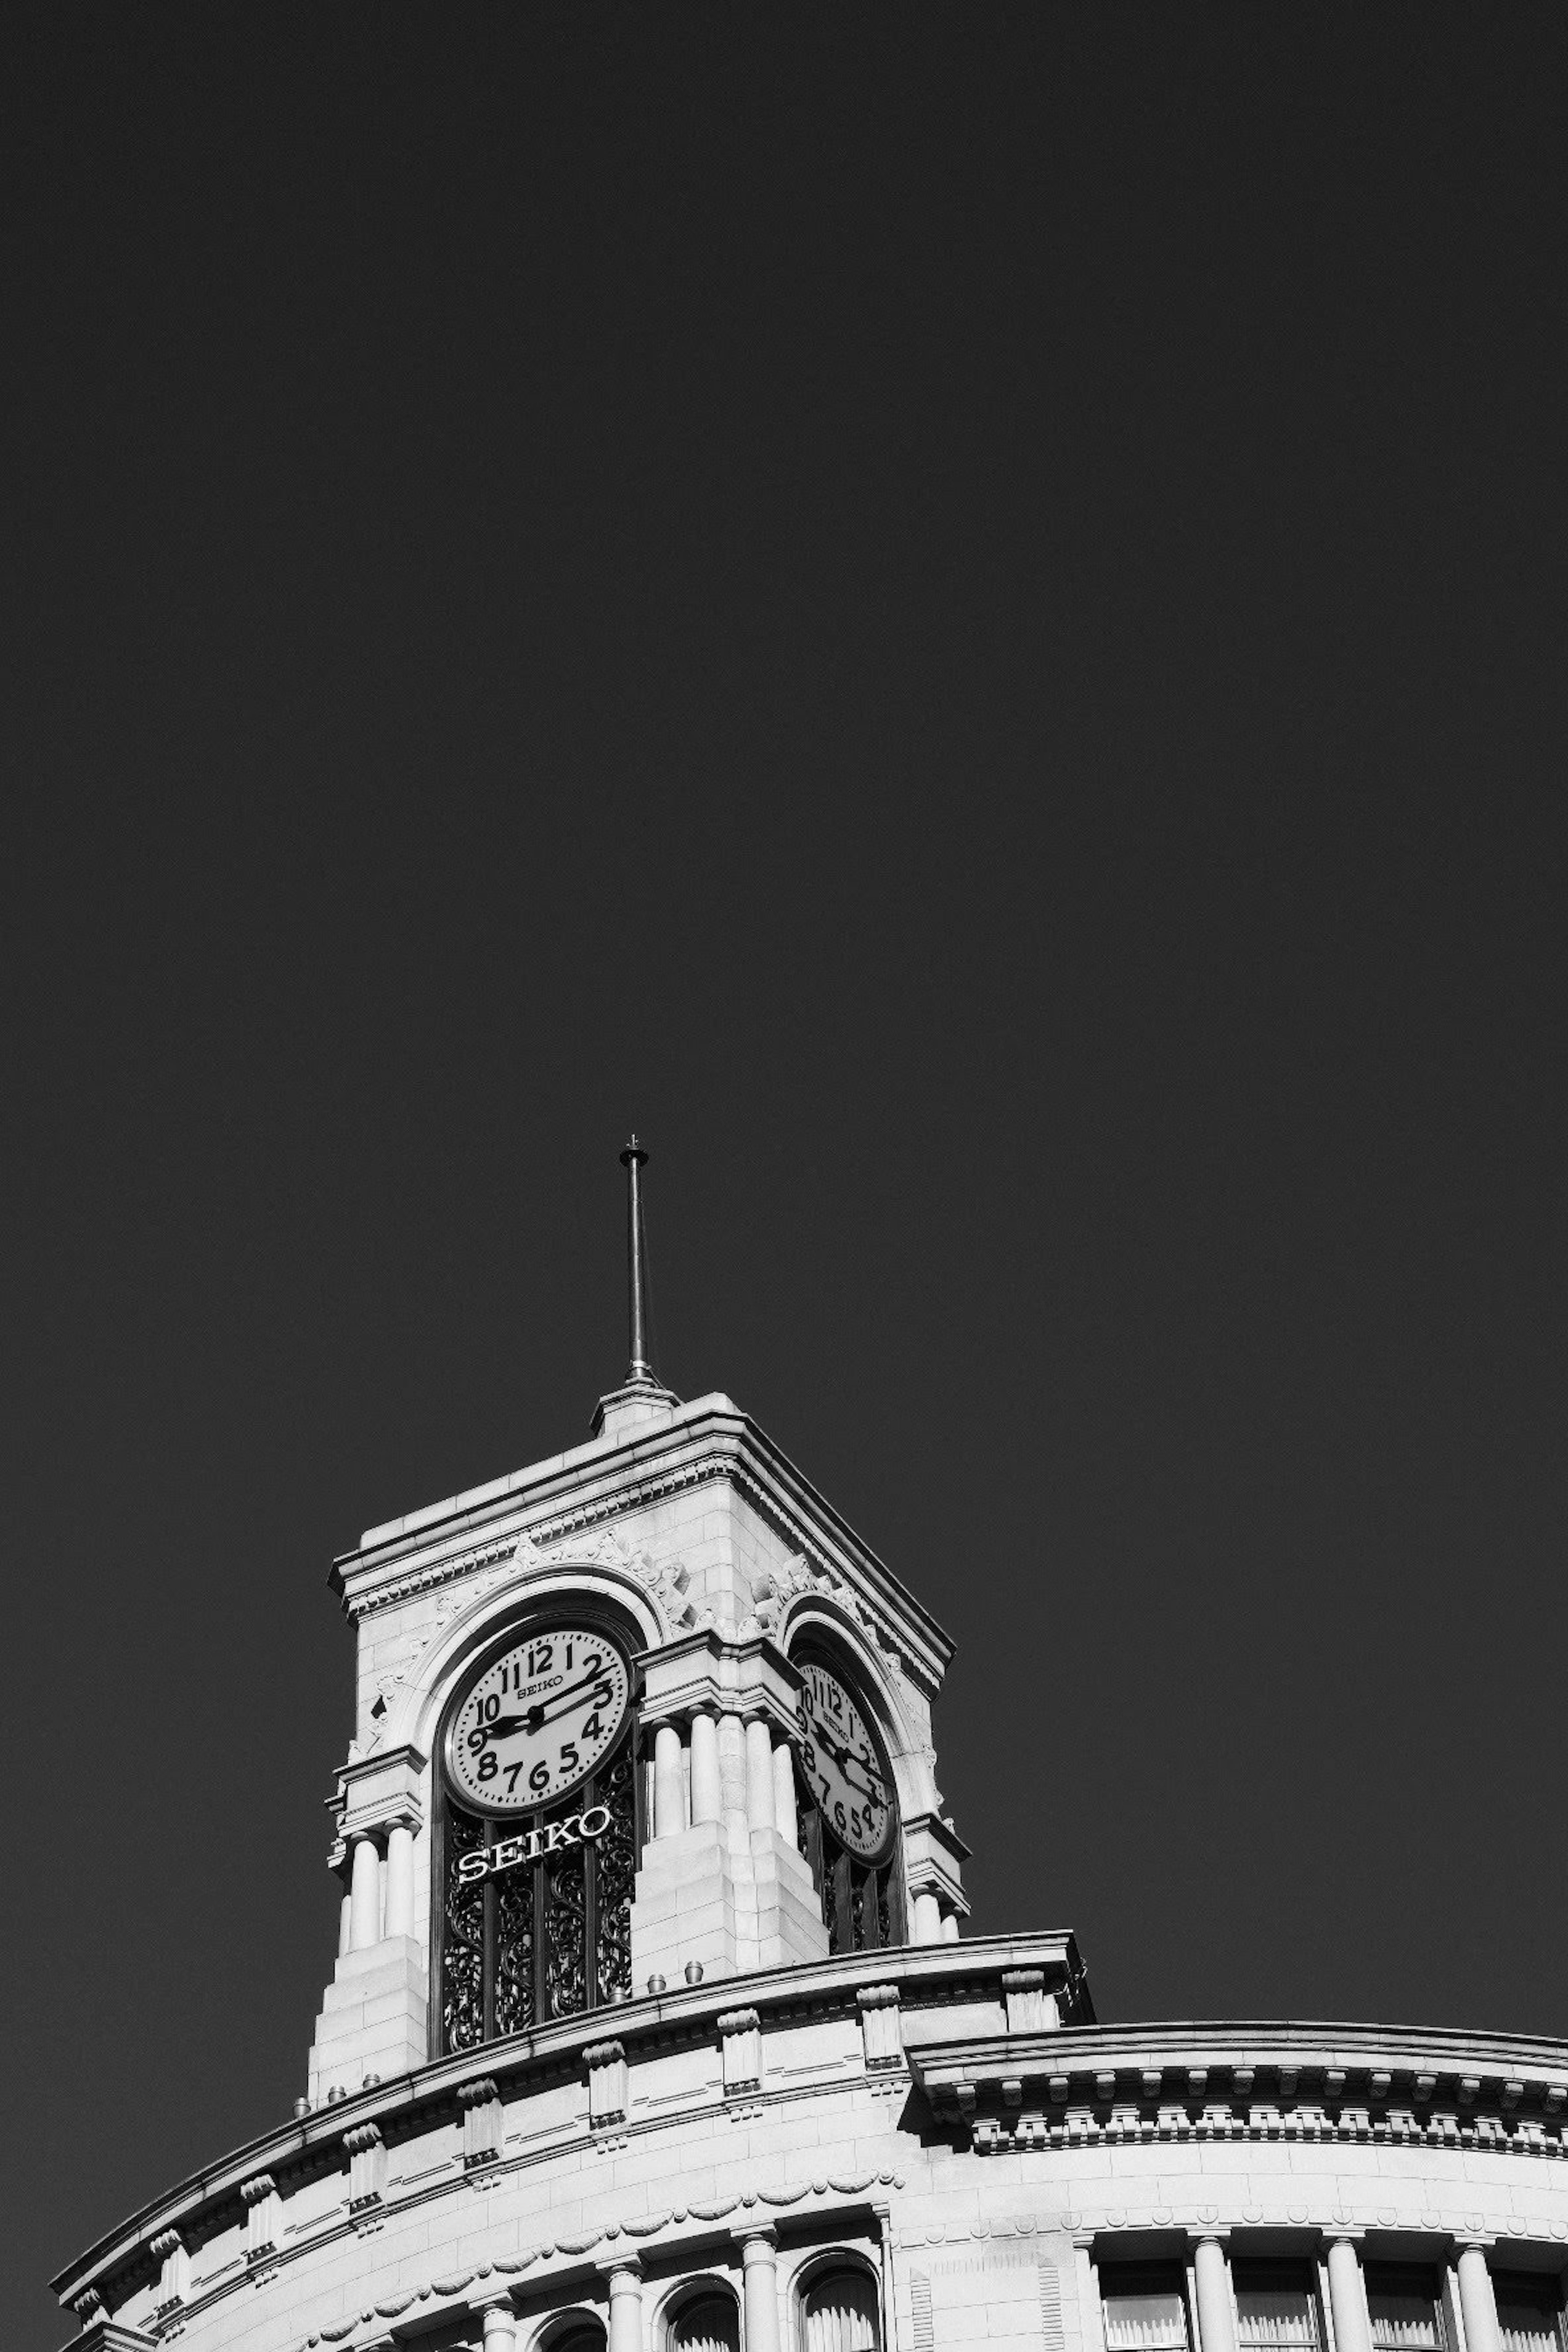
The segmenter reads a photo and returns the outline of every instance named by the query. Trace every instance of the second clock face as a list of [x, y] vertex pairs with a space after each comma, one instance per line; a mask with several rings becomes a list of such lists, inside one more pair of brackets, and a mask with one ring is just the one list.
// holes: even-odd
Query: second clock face
[[456, 1710], [446, 1738], [448, 1778], [462, 1798], [486, 1814], [519, 1814], [552, 1803], [589, 1775], [613, 1747], [624, 1725], [630, 1698], [630, 1670], [621, 1651], [595, 1627], [563, 1623], [532, 1633], [499, 1655], [471, 1685]]
[[890, 1793], [874, 1739], [850, 1694], [834, 1675], [814, 1661], [803, 1664], [804, 1685], [798, 1703], [801, 1729], [801, 1760], [812, 1798], [819, 1806], [824, 1819], [842, 1844], [860, 1861], [879, 1859], [890, 1840], [893, 1820]]

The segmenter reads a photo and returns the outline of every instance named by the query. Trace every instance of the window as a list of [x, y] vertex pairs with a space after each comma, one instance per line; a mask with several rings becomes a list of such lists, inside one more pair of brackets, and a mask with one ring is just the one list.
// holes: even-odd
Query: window
[[859, 2268], [845, 2267], [816, 2277], [803, 2298], [804, 2352], [879, 2352], [878, 2292], [870, 2277]]
[[1373, 2265], [1366, 2269], [1366, 2287], [1374, 2352], [1447, 2352], [1436, 2272], [1429, 2266]]
[[1176, 2265], [1108, 2265], [1100, 2268], [1100, 2282], [1108, 2352], [1188, 2352], [1189, 2344], [1184, 2280]]
[[679, 2308], [669, 2335], [671, 2352], [739, 2352], [739, 2332], [737, 2308], [733, 2296], [721, 2292], [701, 2293]]
[[1315, 2287], [1310, 2266], [1302, 2263], [1241, 2261], [1231, 2265], [1241, 2352], [1320, 2352], [1321, 2338]]
[[573, 2318], [560, 2334], [547, 2339], [545, 2352], [605, 2352], [606, 2337], [603, 2326], [594, 2320], [579, 2315]]
[[1492, 2275], [1503, 2352], [1562, 2352], [1563, 2342], [1561, 2284], [1555, 2276], [1541, 2273], [1499, 2272]]

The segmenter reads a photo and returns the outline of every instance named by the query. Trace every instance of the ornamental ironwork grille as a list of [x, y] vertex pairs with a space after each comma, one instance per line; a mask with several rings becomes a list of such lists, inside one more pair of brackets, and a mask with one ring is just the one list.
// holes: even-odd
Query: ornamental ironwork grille
[[[446, 1796], [437, 1814], [435, 1883], [438, 1895], [433, 1991], [442, 2053], [456, 2052], [630, 1997], [630, 1908], [641, 1842], [640, 1782], [629, 1734], [593, 1777], [551, 1806], [500, 1822], [479, 1817]], [[467, 1883], [458, 1874], [464, 1856], [522, 1837], [533, 1857]], [[547, 1851], [552, 1824], [576, 1821], [597, 1806], [607, 1810], [610, 1821], [602, 1834]]]

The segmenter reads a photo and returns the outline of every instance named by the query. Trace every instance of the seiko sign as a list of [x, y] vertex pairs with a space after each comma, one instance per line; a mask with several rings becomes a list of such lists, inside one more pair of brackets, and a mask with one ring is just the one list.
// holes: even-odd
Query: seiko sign
[[502, 1839], [489, 1848], [468, 1852], [459, 1859], [456, 1874], [458, 1884], [471, 1885], [499, 1872], [598, 1839], [608, 1830], [613, 1817], [609, 1805], [596, 1804], [575, 1815], [521, 1834]]

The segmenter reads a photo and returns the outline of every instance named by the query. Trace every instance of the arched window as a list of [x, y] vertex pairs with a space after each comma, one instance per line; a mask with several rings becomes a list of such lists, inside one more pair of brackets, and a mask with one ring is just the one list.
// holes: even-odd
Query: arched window
[[670, 2352], [739, 2352], [739, 2327], [737, 2308], [734, 2296], [720, 2289], [699, 2292], [678, 2309], [669, 2331]]
[[879, 2352], [877, 2290], [871, 2277], [858, 2266], [846, 2266], [821, 2273], [809, 2284], [802, 2301], [803, 2336], [802, 2352]]
[[799, 1772], [798, 1844], [811, 1865], [833, 1954], [902, 1944], [907, 1941], [897, 1801], [891, 1771], [866, 1704], [837, 1657], [812, 1643], [793, 1655], [804, 1676], [798, 1701], [800, 1733], [795, 1755]]
[[633, 1658], [638, 1644], [635, 1632], [601, 1605], [562, 1592], [543, 1611], [511, 1627], [468, 1662], [445, 1710], [437, 1752], [432, 1903], [433, 2043], [440, 2053], [456, 2052], [628, 1997], [630, 1990], [630, 1905], [641, 1838], [641, 1777], [634, 1762]]
[[573, 2315], [558, 2332], [544, 2338], [541, 2352], [605, 2352], [606, 2337], [605, 2329], [598, 2322], [581, 2314]]

